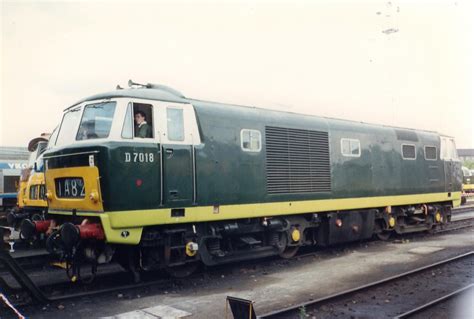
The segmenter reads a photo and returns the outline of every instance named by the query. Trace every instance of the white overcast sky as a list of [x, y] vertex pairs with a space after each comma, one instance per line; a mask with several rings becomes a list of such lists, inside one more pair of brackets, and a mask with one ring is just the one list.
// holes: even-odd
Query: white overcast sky
[[58, 124], [63, 109], [83, 97], [114, 89], [117, 84], [125, 85], [128, 80], [166, 84], [179, 90], [189, 97], [263, 107], [389, 125], [438, 131], [456, 137], [458, 148], [474, 148], [474, 103], [473, 29], [474, 7], [471, 0], [443, 1], [251, 1], [228, 2], [174, 1], [165, 2], [111, 1], [1, 1], [1, 70], [0, 145], [25, 146], [30, 139], [43, 132], [49, 132]]

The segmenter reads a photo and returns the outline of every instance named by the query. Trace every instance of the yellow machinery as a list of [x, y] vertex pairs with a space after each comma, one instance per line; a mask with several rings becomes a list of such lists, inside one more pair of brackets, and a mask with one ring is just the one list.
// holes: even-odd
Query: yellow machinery
[[30, 141], [27, 149], [31, 152], [28, 167], [22, 170], [19, 185], [17, 199], [17, 206], [10, 211], [7, 217], [7, 221], [9, 226], [17, 228], [25, 217], [34, 220], [43, 220], [45, 215], [47, 212], [48, 205], [45, 199], [45, 182], [42, 156], [41, 155], [46, 148], [48, 143], [49, 134], [41, 134], [43, 135]]

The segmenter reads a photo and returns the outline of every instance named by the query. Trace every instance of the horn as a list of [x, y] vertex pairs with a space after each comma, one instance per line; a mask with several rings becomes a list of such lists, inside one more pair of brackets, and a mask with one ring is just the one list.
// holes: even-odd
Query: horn
[[128, 80], [128, 85], [129, 87], [136, 86], [140, 86], [146, 88], [148, 88], [148, 84], [143, 84], [135, 82], [131, 81], [133, 80]]
[[136, 86], [146, 86], [145, 84], [141, 84], [133, 81], [131, 79], [128, 81], [128, 85], [129, 87]]

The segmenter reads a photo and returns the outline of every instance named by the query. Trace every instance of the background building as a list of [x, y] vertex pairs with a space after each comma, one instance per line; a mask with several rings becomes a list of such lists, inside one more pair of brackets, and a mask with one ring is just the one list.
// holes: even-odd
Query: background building
[[0, 210], [1, 210], [7, 207], [15, 205], [16, 201], [16, 196], [7, 196], [8, 193], [16, 193], [20, 175], [22, 169], [27, 167], [28, 163], [29, 153], [26, 147], [0, 147]]
[[463, 162], [468, 161], [473, 161], [474, 163], [474, 149], [458, 149], [458, 155]]

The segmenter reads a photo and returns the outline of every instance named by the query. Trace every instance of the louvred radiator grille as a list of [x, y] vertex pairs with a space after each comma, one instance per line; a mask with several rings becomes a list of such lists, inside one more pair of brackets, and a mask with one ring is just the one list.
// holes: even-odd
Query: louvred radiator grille
[[265, 130], [266, 152], [266, 164], [267, 190], [269, 194], [306, 193], [310, 193], [331, 192], [331, 185], [328, 132], [266, 126]]

